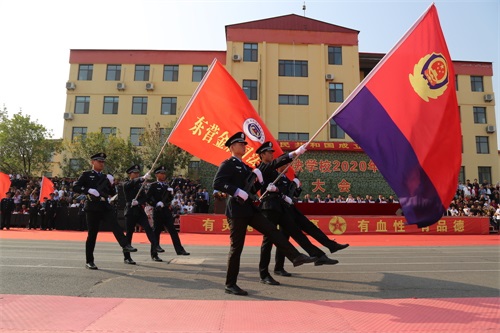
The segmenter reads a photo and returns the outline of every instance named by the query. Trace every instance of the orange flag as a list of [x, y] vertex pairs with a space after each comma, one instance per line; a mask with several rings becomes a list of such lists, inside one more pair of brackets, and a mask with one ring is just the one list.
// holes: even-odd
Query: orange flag
[[41, 187], [39, 200], [40, 202], [44, 202], [47, 200], [44, 198], [50, 198], [50, 193], [54, 193], [55, 189], [55, 187], [52, 181], [48, 178], [44, 176], [43, 176], [41, 184]]
[[168, 141], [207, 162], [218, 166], [226, 159], [230, 157], [229, 149], [224, 145], [228, 138], [237, 132], [244, 131], [248, 144], [246, 153], [243, 157], [244, 162], [251, 166], [255, 166], [261, 159], [254, 153], [264, 142], [269, 141], [273, 143], [276, 156], [284, 153], [269, 131], [241, 88], [219, 61], [214, 60], [171, 133]]
[[0, 200], [6, 197], [6, 192], [9, 191], [11, 184], [10, 178], [9, 175], [0, 172]]

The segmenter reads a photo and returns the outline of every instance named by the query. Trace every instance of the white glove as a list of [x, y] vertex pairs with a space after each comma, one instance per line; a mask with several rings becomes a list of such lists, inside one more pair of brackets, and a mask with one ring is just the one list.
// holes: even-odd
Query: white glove
[[133, 199], [131, 203], [132, 206], [136, 206], [140, 203], [135, 199]]
[[166, 189], [173, 194], [174, 191], [173, 188], [169, 187], [169, 188]]
[[296, 183], [297, 187], [301, 187], [301, 183], [299, 179], [298, 178], [294, 178], [293, 181], [294, 182]]
[[293, 204], [293, 202], [291, 198], [285, 195], [284, 194], [283, 198], [285, 202], [291, 205]]
[[156, 207], [160, 207], [163, 208], [164, 206], [163, 202], [161, 201], [159, 201], [156, 205]]
[[100, 196], [99, 192], [95, 189], [91, 188], [88, 191], [88, 193], [96, 197], [99, 197]]
[[148, 172], [142, 177], [144, 180], [148, 180], [151, 179], [151, 176], [149, 172]]
[[111, 174], [107, 174], [107, 176], [106, 176], [110, 183], [110, 184], [114, 184], [114, 178]]
[[263, 179], [262, 172], [257, 168], [253, 169], [252, 172], [256, 174], [258, 179], [261, 184], [264, 182]]
[[238, 189], [236, 193], [236, 197], [237, 196], [239, 197], [245, 201], [248, 199], [248, 195], [244, 190]]
[[306, 152], [307, 148], [306, 150], [307, 144], [305, 144], [301, 146], [293, 152], [296, 156], [299, 156]]
[[266, 191], [269, 192], [278, 192], [279, 190], [274, 184], [270, 183], [267, 187]]

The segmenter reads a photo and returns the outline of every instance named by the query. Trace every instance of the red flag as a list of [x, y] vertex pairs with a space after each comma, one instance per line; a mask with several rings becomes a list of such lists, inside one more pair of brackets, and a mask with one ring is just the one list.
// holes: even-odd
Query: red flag
[[461, 132], [455, 84], [455, 78], [452, 61], [448, 51], [435, 6], [431, 5], [428, 9], [400, 41], [379, 63], [340, 107], [332, 117], [373, 160], [399, 198], [407, 222], [422, 227], [428, 226], [438, 221], [446, 210], [456, 192], [461, 161]]
[[11, 184], [10, 178], [7, 174], [0, 172], [0, 200], [6, 197], [6, 192], [9, 191]]
[[251, 166], [255, 166], [260, 160], [255, 151], [266, 141], [272, 142], [277, 157], [283, 153], [279, 145], [269, 131], [241, 88], [219, 61], [214, 60], [171, 133], [168, 141], [209, 163], [219, 166], [221, 162], [230, 156], [229, 150], [224, 144], [231, 135], [241, 131], [246, 133], [247, 151], [243, 158], [244, 162]]
[[54, 193], [55, 189], [55, 187], [52, 181], [48, 178], [44, 176], [43, 176], [41, 184], [41, 187], [39, 201], [41, 202], [45, 202], [46, 198], [50, 198], [50, 193]]

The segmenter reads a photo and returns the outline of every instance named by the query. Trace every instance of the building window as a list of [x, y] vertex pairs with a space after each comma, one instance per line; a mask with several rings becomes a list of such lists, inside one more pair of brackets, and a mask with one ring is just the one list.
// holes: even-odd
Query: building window
[[244, 43], [243, 50], [243, 61], [248, 62], [257, 62], [258, 60], [258, 44], [256, 43]]
[[487, 136], [476, 136], [476, 148], [477, 154], [489, 154], [489, 141]]
[[455, 79], [456, 91], [458, 91], [459, 90], [458, 85], [458, 75], [455, 75]]
[[298, 77], [308, 77], [308, 61], [283, 60], [279, 60], [279, 76]]
[[473, 107], [474, 123], [479, 124], [485, 124], [487, 123], [486, 114], [486, 108], [484, 107]]
[[476, 92], [484, 92], [483, 81], [483, 77], [481, 76], [471, 76], [471, 91]]
[[330, 121], [330, 138], [333, 139], [344, 139], [345, 137], [345, 133], [343, 129], [332, 119]]
[[163, 81], [178, 81], [179, 70], [179, 66], [177, 65], [166, 65], [164, 66]]
[[136, 65], [135, 68], [135, 72], [134, 81], [149, 81], [150, 69], [150, 65]]
[[459, 184], [465, 184], [465, 166], [461, 166], [460, 168], [459, 177], [458, 182], [459, 180]]
[[87, 81], [88, 81], [92, 80], [93, 72], [93, 65], [91, 64], [80, 64], [79, 67], [78, 80]]
[[200, 161], [190, 161], [188, 164], [188, 173], [194, 173], [196, 174], [200, 169]]
[[329, 86], [329, 101], [332, 102], [340, 103], [344, 101], [343, 84], [341, 83], [330, 83]]
[[331, 65], [342, 65], [342, 47], [330, 46], [328, 48], [328, 64]]
[[88, 114], [89, 112], [90, 100], [90, 96], [77, 96], [75, 99], [75, 104], [74, 113], [77, 114]]
[[104, 97], [103, 114], [117, 114], [118, 112], [119, 97]]
[[101, 128], [101, 132], [107, 139], [110, 136], [116, 136], [116, 127], [103, 127]]
[[163, 97], [162, 99], [161, 110], [161, 114], [164, 115], [174, 115], [176, 114], [177, 104], [177, 98], [175, 97]]
[[72, 130], [72, 141], [75, 141], [78, 137], [80, 140], [84, 140], [86, 137], [87, 131], [87, 127], [73, 127]]
[[172, 128], [160, 128], [160, 141], [164, 143], [170, 134], [172, 130]]
[[147, 111], [148, 97], [133, 97], [132, 108], [132, 114], [146, 115], [147, 113]]
[[461, 106], [458, 106], [458, 113], [460, 121], [461, 122], [462, 122], [461, 111]]
[[247, 96], [248, 99], [251, 100], [256, 100], [258, 99], [257, 90], [257, 80], [243, 80], [243, 90]]
[[144, 128], [130, 128], [130, 140], [134, 146], [141, 146], [140, 138], [144, 131]]
[[81, 159], [74, 158], [70, 158], [69, 161], [69, 166], [70, 170], [71, 170], [75, 172], [79, 171], [83, 168], [83, 164]]
[[192, 80], [192, 82], [200, 82], [203, 78], [208, 69], [208, 66], [200, 65], [193, 65]]
[[482, 183], [486, 182], [490, 184], [492, 184], [491, 169], [491, 167], [479, 166], [478, 169], [478, 180]]
[[283, 141], [308, 141], [309, 139], [309, 133], [303, 133], [285, 132], [279, 132], [278, 135], [278, 140]]
[[106, 77], [106, 81], [119, 81], [121, 77], [121, 65], [107, 65]]
[[305, 95], [279, 95], [279, 104], [282, 105], [309, 105], [309, 96]]

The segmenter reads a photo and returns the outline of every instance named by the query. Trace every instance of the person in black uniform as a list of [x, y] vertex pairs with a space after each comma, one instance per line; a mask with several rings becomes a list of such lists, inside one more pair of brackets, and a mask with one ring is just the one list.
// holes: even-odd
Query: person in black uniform
[[229, 148], [232, 156], [221, 164], [215, 176], [213, 184], [214, 189], [228, 194], [232, 197], [227, 201], [226, 212], [230, 229], [230, 238], [231, 242], [228, 260], [228, 264], [225, 287], [225, 293], [239, 295], [249, 295], [246, 291], [241, 289], [236, 283], [239, 271], [241, 254], [243, 249], [247, 226], [251, 226], [270, 239], [278, 248], [282, 249], [286, 256], [293, 262], [294, 266], [299, 266], [306, 263], [314, 262], [318, 259], [302, 254], [281, 234], [273, 223], [267, 220], [261, 212], [253, 203], [252, 199], [255, 195], [257, 189], [252, 181], [253, 177], [252, 172], [262, 181], [262, 175], [259, 169], [252, 169], [241, 161], [246, 151], [245, 133], [239, 132], [231, 136], [224, 145]]
[[50, 198], [49, 199], [45, 201], [45, 225], [47, 227], [42, 230], [53, 230], [55, 227], [55, 219], [57, 212], [58, 203], [59, 202], [54, 199], [55, 194], [53, 193], [49, 194]]
[[38, 225], [38, 219], [39, 205], [37, 200], [33, 199], [30, 200], [29, 215], [29, 219], [28, 230], [32, 229], [36, 229]]
[[[173, 199], [173, 190], [166, 181], [166, 170], [165, 166], [160, 166], [154, 170], [157, 181], [151, 184], [147, 192], [147, 202], [154, 207], [153, 215], [154, 227], [154, 231], [156, 239], [156, 243], [160, 245], [160, 235], [163, 229], [166, 227], [169, 233], [175, 250], [178, 255], [190, 255], [182, 246], [178, 233], [174, 225], [174, 220], [170, 206], [170, 204]], [[151, 255], [153, 260], [159, 262], [163, 261], [158, 256], [157, 251], [152, 248]]]
[[[165, 251], [158, 246], [155, 234], [149, 223], [148, 218], [144, 210], [144, 206], [146, 202], [146, 194], [141, 189], [143, 182], [151, 178], [148, 172], [142, 177], [140, 177], [140, 165], [134, 165], [129, 168], [126, 171], [129, 176], [129, 180], [123, 185], [123, 190], [126, 202], [124, 214], [126, 219], [126, 237], [129, 244], [132, 244], [132, 238], [137, 224], [139, 224], [144, 230], [151, 244], [151, 254], [161, 252]], [[131, 258], [130, 252], [124, 251], [124, 263], [134, 265], [137, 263]]]
[[[276, 225], [280, 225], [280, 230], [284, 233], [286, 237], [291, 236], [310, 256], [314, 256], [318, 258], [314, 265], [333, 265], [338, 263], [337, 260], [328, 258], [323, 251], [311, 243], [299, 227], [294, 221], [294, 217], [290, 214], [282, 197], [281, 191], [282, 183], [276, 185], [272, 184], [279, 175], [279, 172], [275, 169], [286, 165], [292, 161], [294, 156], [299, 156], [307, 150], [303, 146], [291, 153], [285, 153], [275, 159], [273, 155], [274, 151], [273, 146], [271, 142], [265, 142], [256, 151], [260, 158], [261, 162], [258, 167], [262, 173], [264, 182], [262, 187], [268, 190], [266, 194], [262, 197], [260, 207], [265, 217]], [[271, 285], [280, 285], [269, 273], [268, 268], [271, 256], [272, 243], [268, 236], [264, 236], [261, 248], [261, 256], [259, 266], [260, 282]], [[286, 184], [283, 188], [287, 188]]]
[[99, 269], [94, 263], [94, 251], [100, 223], [102, 221], [111, 227], [114, 235], [116, 239], [124, 251], [131, 252], [135, 252], [138, 250], [131, 246], [128, 242], [109, 202], [108, 197], [115, 194], [114, 187], [114, 178], [111, 174], [106, 175], [102, 174], [106, 157], [106, 153], [99, 153], [91, 156], [92, 170], [83, 172], [82, 174], [74, 184], [72, 191], [88, 195], [85, 204], [85, 212], [87, 221], [88, 233], [86, 244], [86, 268], [94, 270]]
[[8, 231], [10, 229], [10, 225], [12, 213], [15, 209], [15, 205], [14, 200], [12, 197], [12, 192], [8, 191], [7, 193], [6, 191], [6, 197], [1, 200], [0, 203], [0, 212], [1, 216], [0, 225], [0, 230], [3, 230], [4, 226]]

